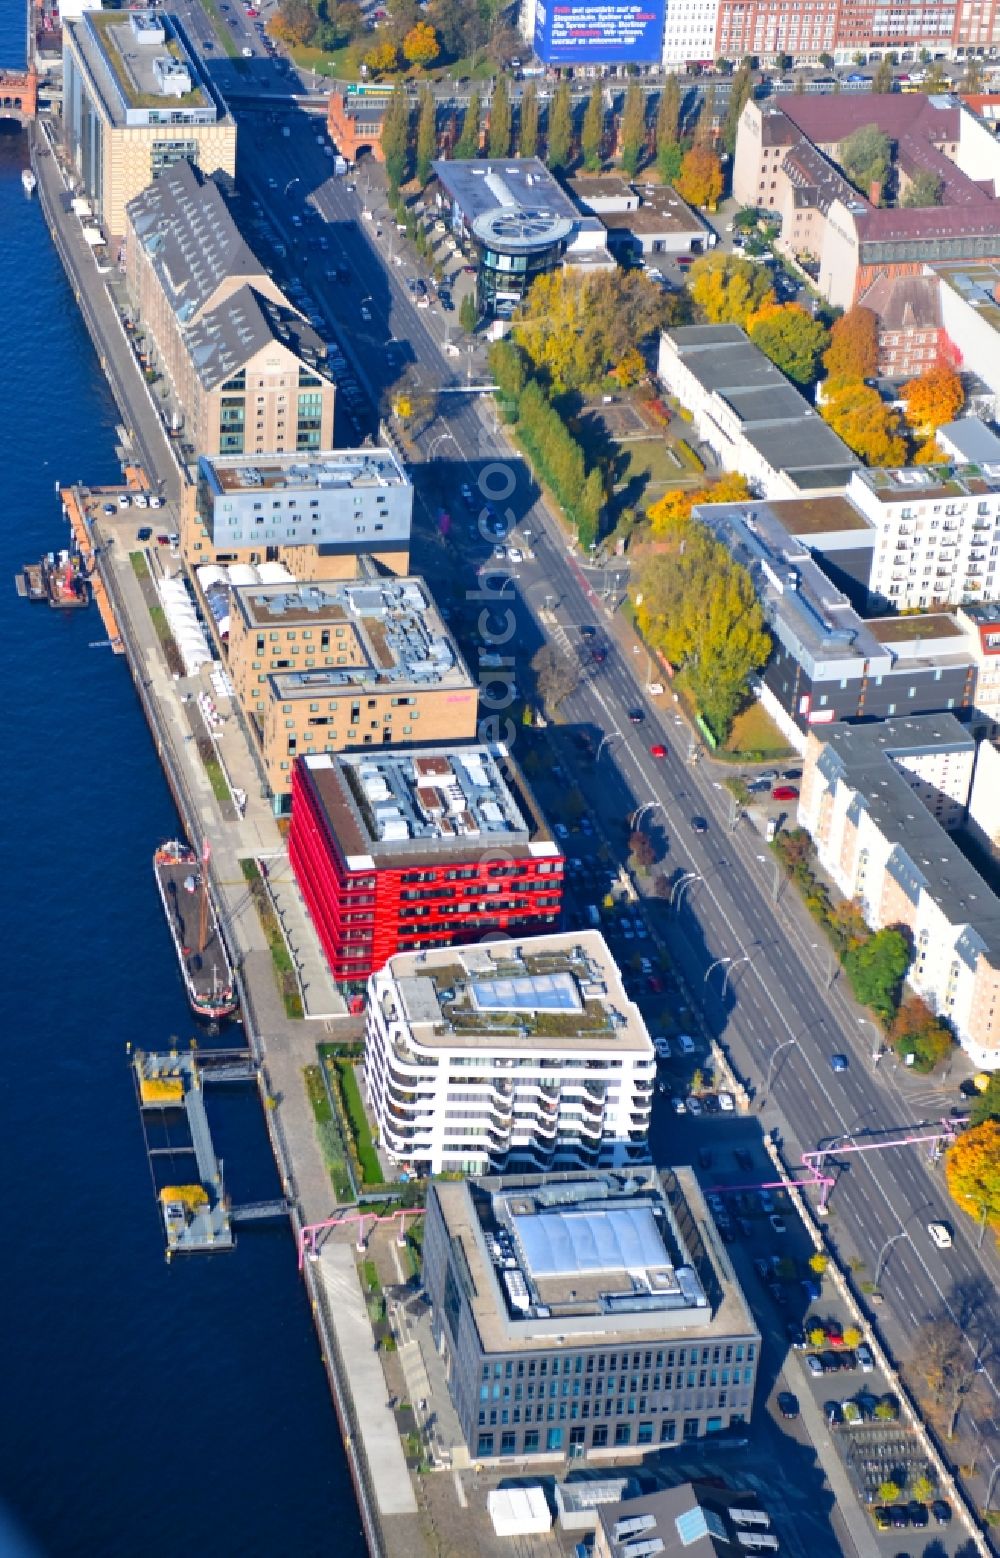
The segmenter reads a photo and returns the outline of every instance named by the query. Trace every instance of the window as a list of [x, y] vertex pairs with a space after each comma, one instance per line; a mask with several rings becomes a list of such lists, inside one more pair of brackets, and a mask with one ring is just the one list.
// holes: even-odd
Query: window
[[661, 1422], [660, 1439], [660, 1443], [674, 1443], [676, 1440], [676, 1421], [672, 1419], [666, 1419]]
[[615, 1428], [615, 1446], [626, 1446], [630, 1444], [631, 1440], [631, 1424], [627, 1423], [618, 1423]]
[[536, 1429], [527, 1429], [524, 1435], [524, 1449], [525, 1453], [537, 1452], [539, 1448], [539, 1431]]
[[516, 1434], [511, 1431], [506, 1431], [501, 1434], [500, 1455], [514, 1455], [516, 1447]]
[[556, 1452], [561, 1451], [563, 1443], [564, 1429], [557, 1427], [553, 1427], [548, 1430], [547, 1434], [546, 1445], [547, 1451], [552, 1452]]
[[602, 1448], [607, 1446], [608, 1438], [608, 1430], [607, 1425], [601, 1424], [595, 1424], [592, 1431], [592, 1437], [591, 1442], [592, 1448]]
[[640, 1422], [638, 1429], [637, 1443], [641, 1445], [653, 1444], [654, 1432], [654, 1426], [652, 1422]]
[[493, 1452], [493, 1447], [494, 1437], [492, 1433], [482, 1433], [478, 1435], [477, 1446], [477, 1456], [490, 1456]]

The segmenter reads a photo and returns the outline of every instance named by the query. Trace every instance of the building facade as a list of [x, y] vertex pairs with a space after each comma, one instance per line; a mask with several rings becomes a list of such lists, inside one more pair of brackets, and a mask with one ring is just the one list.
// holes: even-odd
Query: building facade
[[608, 252], [606, 228], [596, 216], [580, 212], [539, 158], [517, 159], [436, 161], [432, 166], [438, 184], [437, 205], [447, 213], [453, 232], [475, 248], [477, 259], [477, 305], [482, 316], [508, 318], [537, 278], [566, 264], [595, 264], [612, 269], [615, 263]]
[[429, 1185], [422, 1276], [431, 1304], [434, 1334], [469, 1452], [478, 1461], [632, 1458], [645, 1449], [688, 1443], [751, 1417], [760, 1345], [759, 1334], [729, 1263], [724, 1261], [714, 1224], [691, 1171], [647, 1168], [599, 1175], [509, 1176]]
[[383, 571], [401, 576], [407, 572], [413, 500], [412, 484], [393, 450], [386, 446], [324, 451], [315, 454], [256, 456], [250, 464], [244, 456], [200, 457], [196, 486], [183, 496], [181, 538], [182, 552], [189, 565], [284, 562], [301, 582], [355, 577], [358, 556], [365, 555]]
[[472, 740], [477, 728], [478, 690], [422, 580], [370, 577], [356, 581], [323, 585], [253, 585], [231, 589], [227, 665], [262, 778], [281, 813], [290, 808], [292, 769], [298, 755]]
[[217, 171], [236, 176], [236, 124], [206, 76], [177, 19], [160, 11], [108, 11], [88, 10], [63, 26], [63, 131], [67, 147], [86, 194], [109, 234], [120, 239], [126, 232], [126, 204], [182, 159], [196, 163], [206, 175]]
[[625, 992], [621, 977], [600, 932], [580, 931], [489, 943], [450, 952], [444, 949], [398, 954], [368, 981], [364, 1078], [383, 1148], [397, 1162], [430, 1174], [451, 1170], [482, 1172], [518, 1164], [546, 1170], [645, 1161], [655, 1068], [652, 1043], [638, 1008]]
[[949, 714], [898, 719], [871, 725], [837, 724], [809, 735], [797, 818], [813, 839], [819, 861], [844, 896], [858, 904], [870, 928], [904, 928], [914, 952], [908, 982], [951, 1027], [974, 1064], [983, 1070], [1000, 1067], [1000, 903], [949, 835], [966, 825], [977, 759], [976, 743]]
[[1000, 591], [1000, 472], [977, 466], [921, 466], [903, 469], [857, 471], [847, 489], [852, 504], [873, 523], [877, 538], [873, 553], [869, 598], [900, 610], [995, 599]]
[[564, 860], [507, 750], [471, 744], [448, 748], [362, 754], [316, 754], [298, 758], [293, 771], [289, 859], [334, 976], [341, 983], [362, 983], [398, 952], [462, 944], [490, 934], [543, 934], [557, 925], [562, 899]]
[[379, 162], [385, 162], [381, 142], [382, 128], [392, 88], [370, 83], [331, 92], [328, 99], [327, 126], [330, 137], [335, 147], [348, 162], [354, 163], [362, 152], [368, 152]]
[[279, 289], [244, 240], [215, 181], [185, 162], [169, 170], [127, 205], [126, 273], [137, 316], [188, 423], [190, 441], [199, 453], [243, 455], [277, 452], [310, 455], [332, 445], [335, 387], [325, 364], [325, 344]]

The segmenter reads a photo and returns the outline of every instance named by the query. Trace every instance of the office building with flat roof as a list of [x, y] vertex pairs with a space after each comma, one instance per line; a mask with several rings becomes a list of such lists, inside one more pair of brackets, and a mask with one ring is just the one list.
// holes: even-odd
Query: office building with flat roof
[[813, 839], [819, 861], [844, 896], [859, 905], [870, 927], [904, 926], [915, 952], [907, 981], [950, 1026], [975, 1065], [987, 1070], [1000, 1067], [1000, 902], [951, 837], [973, 817], [990, 838], [1000, 827], [1000, 756], [989, 743], [977, 744], [951, 714], [918, 716], [862, 725], [836, 724], [809, 734], [797, 818]]
[[382, 1146], [394, 1160], [429, 1175], [451, 1170], [483, 1172], [520, 1164], [537, 1170], [645, 1161], [655, 1067], [652, 1043], [638, 1007], [626, 994], [620, 972], [601, 934], [593, 930], [521, 937], [449, 951], [445, 948], [397, 954], [368, 981], [364, 1075]]
[[231, 589], [227, 665], [263, 779], [280, 812], [289, 810], [293, 764], [300, 755], [472, 740], [477, 728], [478, 690], [422, 579], [373, 578], [322, 585], [250, 585]]
[[293, 770], [289, 858], [335, 979], [347, 983], [363, 981], [397, 952], [461, 944], [492, 933], [531, 934], [553, 930], [559, 918], [565, 861], [507, 749], [468, 743], [447, 748], [306, 755], [298, 759]]
[[508, 318], [539, 275], [561, 268], [563, 264], [594, 264], [614, 268], [603, 223], [594, 215], [582, 213], [538, 158], [485, 160], [451, 160], [434, 162], [433, 169], [439, 188], [439, 202], [449, 214], [453, 233], [474, 245], [478, 256], [477, 305], [482, 316]]
[[126, 204], [168, 169], [183, 160], [196, 163], [206, 175], [218, 171], [236, 176], [236, 124], [202, 67], [177, 18], [161, 10], [88, 10], [63, 26], [63, 128], [68, 150], [84, 188], [108, 234], [121, 239], [126, 233]]
[[832, 430], [816, 410], [737, 325], [693, 325], [661, 333], [657, 373], [664, 386], [691, 411], [696, 434], [711, 447], [725, 470], [738, 472], [767, 497], [792, 497], [841, 489], [861, 462]]
[[567, 181], [568, 187], [579, 208], [598, 217], [607, 230], [609, 247], [617, 258], [667, 256], [707, 249], [715, 242], [715, 234], [669, 184], [631, 184], [619, 175], [581, 176]]
[[182, 511], [181, 541], [184, 558], [191, 565], [284, 561], [299, 582], [354, 576], [357, 558], [363, 554], [384, 571], [398, 575], [407, 573], [413, 499], [412, 483], [393, 450], [384, 446], [300, 454], [200, 457], [197, 483]]
[[429, 1185], [423, 1252], [423, 1280], [431, 1303], [433, 1329], [468, 1449], [477, 1460], [635, 1457], [644, 1450], [684, 1443], [750, 1419], [759, 1357], [760, 1335], [694, 1176], [687, 1167], [662, 1171], [650, 1167], [544, 1175], [506, 1175]]
[[867, 608], [872, 569], [879, 552], [876, 524], [845, 496], [701, 506], [696, 514], [750, 575], [765, 613], [773, 648], [758, 683], [759, 698], [792, 744], [801, 751], [810, 728], [843, 720], [882, 719], [898, 715], [952, 711], [982, 733], [993, 732], [1000, 715], [996, 680], [978, 635], [959, 614], [936, 609], [911, 615], [888, 615], [866, 616], [858, 607]]

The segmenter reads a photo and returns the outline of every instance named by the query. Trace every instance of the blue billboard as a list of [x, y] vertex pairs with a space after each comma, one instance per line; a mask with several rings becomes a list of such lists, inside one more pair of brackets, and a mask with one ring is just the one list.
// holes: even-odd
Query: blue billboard
[[534, 46], [537, 55], [545, 64], [573, 66], [631, 63], [652, 64], [661, 60], [663, 45], [665, 0], [557, 0], [536, 0]]

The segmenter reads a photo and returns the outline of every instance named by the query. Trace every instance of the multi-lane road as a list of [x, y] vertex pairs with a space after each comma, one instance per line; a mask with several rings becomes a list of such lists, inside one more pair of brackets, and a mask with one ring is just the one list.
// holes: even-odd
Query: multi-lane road
[[[888, 1056], [872, 1064], [873, 1030], [839, 982], [829, 989], [829, 951], [788, 888], [775, 903], [775, 866], [758, 833], [746, 822], [729, 829], [730, 798], [711, 763], [687, 764], [688, 730], [647, 703], [642, 689], [647, 658], [633, 655], [614, 632], [582, 559], [544, 504], [496, 420], [492, 401], [464, 391], [468, 365], [443, 352], [446, 336], [459, 337], [454, 315], [416, 308], [405, 281], [417, 262], [390, 263], [390, 246], [399, 243], [388, 215], [366, 222], [361, 214], [380, 199], [378, 189], [333, 178], [308, 115], [293, 114], [287, 137], [262, 113], [240, 111], [240, 171], [245, 190], [260, 201], [288, 251], [281, 280], [296, 273], [319, 303], [375, 405], [406, 359], [421, 385], [441, 389], [438, 416], [417, 442], [427, 466], [417, 467], [418, 510], [417, 557], [446, 606], [466, 593], [481, 648], [515, 646], [516, 676], [526, 686], [533, 649], [551, 638], [579, 655], [581, 625], [601, 625], [607, 652], [602, 665], [590, 665], [561, 709], [562, 719], [591, 732], [590, 756], [570, 753], [592, 816], [619, 859], [626, 853], [626, 817], [637, 807], [655, 801], [646, 817], [669, 844], [666, 870], [689, 879], [677, 910], [650, 903], [647, 915], [701, 1003], [707, 1028], [726, 1043], [739, 1069], [762, 1091], [771, 1073], [761, 1124], [780, 1128], [789, 1157], [836, 1140], [868, 1143], [947, 1112], [948, 1093], [919, 1088]], [[831, 1232], [845, 1252], [859, 1255], [872, 1275], [882, 1259], [880, 1324], [892, 1349], [905, 1360], [914, 1328], [926, 1319], [952, 1315], [985, 1363], [984, 1382], [994, 1401], [983, 1430], [1000, 1445], [1000, 1369], [989, 1348], [1000, 1331], [999, 1266], [991, 1239], [978, 1251], [975, 1232], [949, 1205], [941, 1169], [913, 1146], [841, 1157], [831, 1203]], [[491, 560], [486, 537], [469, 540], [458, 489], [466, 481], [514, 525], [511, 539], [527, 554], [519, 564]], [[930, 1243], [926, 1224], [941, 1217], [955, 1225], [954, 1248], [940, 1252]], [[653, 1133], [655, 1152], [669, 1156], [672, 1118], [659, 1102]], [[436, 518], [443, 505], [454, 518], [445, 543]], [[849, 1069], [835, 1074], [829, 1060], [834, 1051], [849, 1055]], [[646, 703], [645, 723], [631, 725], [628, 711]], [[484, 601], [502, 592], [502, 605], [482, 616]], [[324, 221], [312, 226], [304, 208], [307, 199]], [[704, 835], [690, 825], [695, 814], [710, 820]], [[339, 265], [349, 275], [347, 282], [326, 275]], [[649, 748], [662, 742], [669, 755], [656, 759]], [[508, 638], [507, 607], [514, 613], [516, 633]], [[987, 1442], [982, 1462], [988, 1466], [997, 1449]], [[317, 232], [327, 238], [328, 252], [315, 247]]]

